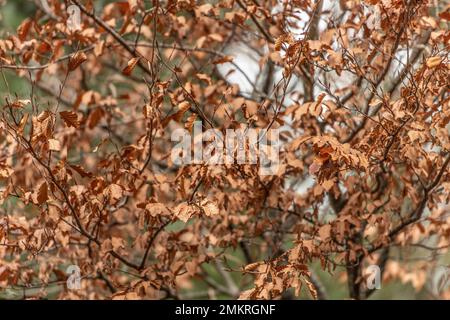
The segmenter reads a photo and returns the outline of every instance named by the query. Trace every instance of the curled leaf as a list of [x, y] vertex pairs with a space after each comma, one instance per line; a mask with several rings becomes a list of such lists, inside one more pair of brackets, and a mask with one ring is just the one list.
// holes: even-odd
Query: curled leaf
[[73, 71], [78, 68], [81, 64], [87, 60], [87, 57], [85, 53], [83, 52], [77, 51], [69, 60], [68, 66], [69, 70], [69, 71]]
[[128, 61], [127, 66], [122, 70], [122, 74], [129, 76], [132, 72], [137, 64], [140, 58], [139, 57], [135, 57]]

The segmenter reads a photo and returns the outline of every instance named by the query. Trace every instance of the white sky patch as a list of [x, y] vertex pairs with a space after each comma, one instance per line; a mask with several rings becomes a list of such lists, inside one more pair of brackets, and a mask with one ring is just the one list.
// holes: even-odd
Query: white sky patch
[[261, 72], [258, 62], [260, 58], [256, 53], [245, 44], [243, 43], [234, 42], [225, 49], [225, 54], [230, 55], [234, 57], [233, 61], [240, 69], [246, 73], [247, 77], [244, 76], [241, 71], [236, 68], [233, 64], [229, 63], [221, 64], [217, 66], [219, 72], [226, 78], [229, 83], [239, 85], [240, 91], [246, 95], [247, 95], [253, 91], [253, 87], [249, 80], [250, 80], [255, 84], [259, 73]]

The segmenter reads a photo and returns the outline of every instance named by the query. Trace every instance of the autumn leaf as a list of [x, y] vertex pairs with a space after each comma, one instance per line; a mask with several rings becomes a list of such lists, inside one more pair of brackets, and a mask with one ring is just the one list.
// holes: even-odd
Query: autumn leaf
[[78, 117], [76, 113], [72, 111], [61, 111], [59, 113], [61, 117], [64, 121], [67, 126], [70, 127], [79, 128], [80, 124], [79, 120], [78, 122]]
[[213, 61], [213, 64], [219, 65], [222, 64], [230, 62], [231, 62], [235, 59], [231, 56], [223, 56]]
[[199, 73], [195, 75], [197, 76], [196, 77], [199, 79], [204, 81], [210, 85], [211, 85], [211, 79], [208, 75]]
[[43, 203], [47, 200], [48, 200], [48, 187], [46, 182], [45, 182], [41, 184], [37, 192], [36, 199], [37, 204], [39, 204], [39, 205]]
[[74, 54], [70, 57], [68, 65], [69, 71], [73, 71], [77, 69], [81, 64], [87, 60], [87, 57], [85, 53], [80, 51], [79, 51]]
[[293, 42], [293, 38], [291, 34], [287, 33], [279, 36], [275, 41], [274, 50], [276, 51], [280, 51], [282, 47], [283, 43], [292, 44]]
[[176, 217], [182, 221], [186, 223], [196, 212], [196, 210], [186, 203], [182, 203], [173, 209], [175, 210], [173, 210]]
[[443, 11], [444, 12], [439, 13], [439, 17], [444, 20], [449, 21], [450, 21], [450, 11], [448, 7], [447, 6], [447, 10]]
[[31, 100], [27, 99], [17, 99], [10, 103], [9, 102], [9, 106], [13, 107], [14, 108], [22, 108], [31, 103]]
[[29, 32], [33, 23], [33, 20], [29, 18], [27, 18], [20, 24], [17, 30], [18, 38], [19, 36], [20, 41], [24, 41], [26, 39]]
[[433, 56], [435, 57], [431, 57], [426, 60], [426, 64], [428, 68], [433, 68], [441, 64], [442, 58], [438, 56]]
[[320, 227], [319, 231], [319, 235], [322, 241], [328, 240], [327, 239], [330, 237], [331, 233], [331, 225], [327, 224]]
[[7, 267], [5, 266], [0, 266], [0, 281], [4, 281], [8, 278], [9, 274], [9, 271]]
[[78, 165], [69, 164], [70, 168], [71, 168], [77, 172], [80, 176], [84, 178], [85, 177], [92, 177], [93, 175], [92, 173], [85, 170], [82, 166]]
[[187, 110], [189, 110], [190, 106], [190, 103], [186, 101], [182, 101], [178, 106], [178, 110], [172, 117], [173, 120], [179, 122], [180, 122]]
[[334, 182], [333, 180], [327, 180], [325, 181], [321, 184], [324, 189], [328, 191], [333, 187], [335, 183]]
[[118, 237], [112, 237], [111, 240], [111, 244], [114, 251], [118, 251], [120, 249], [125, 247], [125, 243], [123, 239]]
[[[450, 295], [436, 268], [449, 251], [450, 135], [448, 44], [449, 6], [443, 1], [336, 1], [336, 5], [315, 0], [289, 1], [168, 1], [152, 4], [141, 0], [101, 1], [52, 1], [35, 1], [38, 6], [23, 7], [15, 31], [0, 34], [0, 62], [3, 103], [0, 128], [0, 298], [37, 299], [183, 299], [198, 298], [283, 299], [287, 297], [332, 298], [359, 300], [377, 298], [367, 284], [366, 267], [377, 264], [393, 287], [384, 294], [420, 298], [425, 294], [437, 299], [448, 299]], [[79, 267], [82, 280], [80, 290], [49, 285], [56, 281], [65, 284], [73, 267]], [[16, 0], [0, 0], [3, 16], [13, 19]], [[349, 290], [340, 290], [338, 283], [344, 281]], [[27, 82], [26, 91], [16, 85]]]
[[0, 178], [3, 179], [8, 178], [12, 175], [13, 171], [9, 166], [5, 164], [0, 162]]
[[242, 24], [245, 20], [245, 15], [241, 12], [236, 12], [233, 11], [225, 13], [225, 20], [229, 21], [230, 22], [234, 22], [238, 24]]
[[250, 290], [246, 290], [242, 292], [241, 293], [238, 299], [239, 300], [248, 300], [252, 299], [253, 295], [254, 297], [255, 291], [254, 289], [248, 289]]
[[216, 204], [205, 199], [205, 200], [202, 201], [201, 206], [206, 216], [211, 217], [209, 216], [214, 216], [219, 214], [219, 209]]
[[137, 64], [140, 59], [139, 57], [134, 57], [128, 61], [127, 66], [122, 70], [122, 74], [127, 75], [127, 76], [131, 75], [132, 71], [133, 71]]
[[310, 280], [305, 277], [304, 280], [313, 299], [316, 300], [318, 299], [318, 296], [317, 291], [314, 285]]
[[59, 141], [55, 139], [49, 139], [48, 142], [49, 146], [49, 150], [54, 151], [59, 151], [61, 150], [61, 146], [60, 141]]
[[309, 172], [311, 175], [315, 175], [320, 169], [321, 168], [321, 164], [315, 161], [309, 166]]
[[196, 8], [195, 12], [197, 16], [206, 15], [207, 15], [213, 10], [213, 6], [211, 4], [207, 3], [202, 5], [201, 5]]
[[254, 262], [256, 263], [252, 263], [245, 266], [244, 269], [245, 271], [250, 272], [256, 270], [261, 264], [261, 262]]
[[156, 217], [162, 215], [166, 215], [170, 212], [169, 211], [165, 205], [161, 203], [149, 203], [145, 205], [145, 209], [152, 217]]
[[187, 119], [185, 124], [185, 128], [190, 132], [191, 132], [195, 121], [196, 121], [197, 117], [197, 114], [191, 114]]
[[123, 194], [123, 189], [120, 185], [113, 183], [109, 185], [108, 186], [104, 191], [103, 194], [109, 197], [109, 201], [112, 205], [122, 198]]

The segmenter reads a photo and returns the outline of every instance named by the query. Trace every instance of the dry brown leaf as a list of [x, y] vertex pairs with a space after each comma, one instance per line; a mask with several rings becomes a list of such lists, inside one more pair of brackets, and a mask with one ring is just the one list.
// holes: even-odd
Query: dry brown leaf
[[330, 224], [326, 224], [326, 225], [321, 226], [318, 233], [319, 233], [320, 239], [323, 241], [328, 240], [326, 239], [330, 238], [331, 232], [331, 226]]
[[79, 51], [74, 54], [74, 56], [73, 54], [69, 60], [68, 67], [69, 71], [73, 71], [77, 69], [81, 64], [87, 60], [87, 57], [85, 53], [80, 51]]
[[61, 117], [64, 121], [67, 126], [70, 127], [79, 128], [80, 124], [77, 114], [73, 111], [61, 111], [59, 113]]
[[43, 203], [48, 200], [48, 189], [47, 182], [45, 182], [41, 184], [37, 192], [36, 200], [39, 205]]
[[197, 114], [191, 114], [187, 119], [186, 123], [185, 124], [185, 128], [190, 132], [191, 132], [195, 121], [196, 121], [197, 118]]
[[232, 62], [234, 58], [232, 56], [228, 56], [227, 54], [227, 56], [223, 56], [213, 61], [213, 64], [219, 65], [220, 64], [229, 63], [227, 62]]
[[134, 57], [128, 61], [127, 66], [122, 70], [122, 74], [127, 75], [127, 76], [131, 75], [132, 71], [133, 71], [137, 64], [140, 59], [139, 57]]
[[334, 182], [333, 180], [327, 180], [325, 181], [321, 184], [324, 189], [328, 191], [333, 187], [335, 183]]
[[55, 139], [49, 139], [48, 142], [49, 146], [49, 150], [54, 151], [60, 151], [61, 149], [61, 145], [60, 141], [59, 141]]
[[71, 168], [77, 172], [80, 176], [84, 178], [85, 177], [91, 177], [94, 175], [90, 172], [86, 171], [83, 167], [79, 165], [75, 165], [69, 164], [70, 168]]
[[438, 56], [434, 56], [427, 59], [426, 64], [428, 68], [433, 68], [441, 64], [442, 58]]
[[310, 280], [305, 277], [304, 280], [313, 299], [315, 300], [319, 299], [318, 298], [317, 290], [314, 285]]
[[8, 105], [14, 108], [22, 108], [31, 103], [31, 100], [27, 99], [16, 99]]
[[20, 41], [24, 41], [26, 39], [29, 32], [33, 23], [33, 20], [29, 18], [27, 18], [20, 24], [17, 30], [18, 38], [19, 36]]
[[207, 200], [204, 200], [201, 204], [202, 209], [203, 209], [206, 216], [211, 216], [218, 215], [220, 211], [216, 204]]
[[120, 249], [125, 247], [125, 243], [123, 239], [118, 237], [112, 237], [111, 240], [111, 244], [114, 251], [118, 251]]
[[110, 203], [115, 203], [120, 199], [122, 198], [123, 194], [123, 190], [121, 186], [117, 184], [113, 183], [112, 183], [105, 189], [104, 194], [108, 196], [109, 198]]
[[184, 222], [187, 222], [196, 212], [196, 211], [192, 206], [187, 204], [188, 203], [181, 203], [174, 209], [174, 213], [177, 218]]

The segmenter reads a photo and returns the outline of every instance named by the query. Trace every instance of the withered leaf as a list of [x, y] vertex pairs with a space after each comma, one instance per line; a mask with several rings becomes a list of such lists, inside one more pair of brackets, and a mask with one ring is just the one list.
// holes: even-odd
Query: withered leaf
[[127, 66], [122, 70], [122, 74], [129, 76], [132, 72], [140, 59], [139, 57], [134, 57], [128, 61]]
[[196, 211], [192, 206], [187, 204], [188, 203], [182, 203], [175, 207], [174, 209], [174, 213], [177, 218], [184, 222], [187, 222], [196, 212]]
[[61, 111], [59, 113], [61, 117], [64, 121], [67, 126], [70, 127], [79, 128], [80, 124], [77, 114], [73, 111]]
[[183, 117], [185, 113], [190, 107], [190, 103], [186, 101], [182, 101], [178, 106], [178, 110], [174, 115], [173, 113], [172, 119], [175, 121], [180, 122]]
[[20, 24], [17, 30], [18, 38], [19, 36], [20, 41], [24, 41], [26, 39], [29, 32], [33, 23], [33, 20], [29, 18], [27, 18]]
[[305, 277], [304, 280], [313, 299], [316, 300], [318, 299], [318, 295], [317, 290], [314, 285], [309, 279]]
[[92, 177], [93, 175], [92, 173], [85, 170], [82, 166], [78, 165], [69, 164], [70, 168], [71, 168], [77, 172], [80, 176], [84, 178], [85, 177]]
[[18, 128], [18, 132], [21, 134], [23, 134], [24, 129], [28, 121], [29, 115], [29, 113], [25, 113], [21, 120], [20, 120]]
[[322, 187], [326, 190], [329, 191], [334, 185], [335, 184], [333, 180], [327, 180], [322, 183]]
[[48, 189], [47, 182], [45, 182], [41, 184], [37, 192], [37, 196], [36, 198], [37, 202], [39, 205], [43, 203], [48, 200]]
[[426, 64], [428, 68], [433, 68], [441, 64], [442, 58], [438, 56], [434, 56], [427, 59]]
[[229, 63], [227, 62], [232, 62], [234, 58], [232, 56], [228, 56], [227, 54], [227, 56], [223, 56], [213, 61], [213, 64], [219, 65], [220, 64]]
[[73, 71], [77, 69], [81, 64], [87, 60], [87, 57], [85, 53], [81, 51], [79, 51], [77, 52], [71, 56], [70, 60], [69, 58], [68, 67], [69, 71]]
[[111, 244], [114, 251], [118, 251], [120, 249], [125, 247], [125, 243], [123, 239], [118, 237], [112, 237], [111, 240]]
[[219, 209], [216, 204], [207, 200], [203, 200], [205, 201], [202, 201], [201, 206], [206, 216], [211, 216], [218, 215], [219, 213]]
[[327, 224], [320, 227], [319, 231], [319, 235], [322, 241], [324, 241], [328, 239], [330, 237], [331, 233], [331, 225], [329, 224]]
[[48, 142], [49, 146], [49, 150], [54, 151], [60, 151], [61, 149], [61, 145], [60, 141], [59, 141], [55, 139], [49, 139]]
[[2, 179], [6, 179], [10, 177], [12, 175], [13, 171], [10, 167], [5, 164], [1, 163], [0, 164], [0, 178]]
[[32, 103], [31, 102], [31, 100], [27, 99], [17, 99], [10, 103], [9, 102], [9, 106], [13, 107], [14, 108], [22, 108], [28, 104]]
[[[279, 299], [290, 293], [321, 299], [320, 271], [334, 282], [345, 281], [352, 291], [326, 286], [330, 297], [361, 299], [369, 293], [365, 268], [383, 260], [386, 278], [397, 296], [396, 282], [412, 283], [408, 295], [420, 297], [425, 293], [440, 300], [450, 298], [450, 290], [433, 274], [441, 256], [448, 255], [449, 237], [450, 151], [448, 81], [449, 6], [440, 1], [341, 1], [334, 7], [318, 1], [213, 1], [171, 0], [151, 8], [142, 0], [101, 1], [83, 1], [82, 21], [69, 21], [74, 28], [67, 28], [66, 20], [79, 17], [71, 1], [44, 1], [40, 12], [25, 12], [16, 33], [0, 35], [0, 68], [30, 81], [30, 90], [24, 93], [12, 86], [3, 101], [0, 136], [0, 288], [24, 285], [23, 298], [52, 298], [50, 291], [29, 288], [55, 280], [64, 282], [70, 273], [63, 269], [73, 263], [81, 267], [82, 290], [58, 290], [57, 298], [104, 299], [216, 298]], [[93, 13], [96, 6], [96, 24], [84, 13]], [[0, 0], [8, 8], [17, 0]], [[246, 277], [245, 282], [234, 280], [234, 274]], [[223, 280], [215, 285], [215, 274]], [[53, 17], [40, 19], [45, 12]]]
[[196, 121], [197, 118], [197, 114], [191, 114], [187, 119], [186, 123], [185, 124], [185, 128], [190, 132], [191, 132], [195, 121]]
[[120, 185], [113, 183], [109, 185], [108, 186], [104, 191], [104, 195], [108, 197], [111, 204], [113, 204], [115, 203], [122, 198], [123, 194], [123, 189]]

